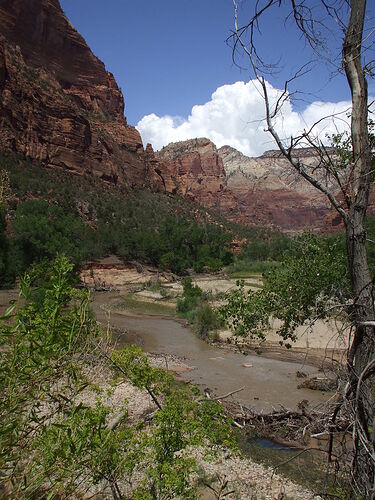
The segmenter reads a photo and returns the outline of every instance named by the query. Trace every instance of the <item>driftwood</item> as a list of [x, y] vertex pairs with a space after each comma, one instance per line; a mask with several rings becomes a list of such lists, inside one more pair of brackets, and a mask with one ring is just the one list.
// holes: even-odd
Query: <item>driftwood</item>
[[327, 391], [333, 391], [337, 389], [338, 383], [337, 379], [334, 379], [326, 377], [314, 377], [305, 380], [297, 386], [298, 389], [303, 388], [307, 388], [312, 390]]
[[343, 416], [333, 424], [330, 418], [335, 403], [330, 405], [322, 405], [316, 408], [309, 408], [308, 402], [304, 400], [299, 403], [298, 410], [292, 410], [282, 407], [267, 413], [250, 408], [235, 402], [223, 401], [226, 410], [233, 420], [242, 427], [251, 429], [257, 429], [263, 434], [283, 439], [302, 442], [311, 437], [321, 437], [350, 431], [351, 427], [349, 419]]

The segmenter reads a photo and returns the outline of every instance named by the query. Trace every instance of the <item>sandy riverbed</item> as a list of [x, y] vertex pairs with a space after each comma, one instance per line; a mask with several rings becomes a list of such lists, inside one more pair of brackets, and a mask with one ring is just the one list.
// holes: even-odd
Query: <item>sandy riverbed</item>
[[[263, 498], [271, 500], [277, 497], [280, 491], [284, 491], [289, 498], [302, 499], [308, 499], [313, 498], [313, 494], [281, 476], [275, 474], [271, 469], [235, 454], [231, 454], [224, 450], [216, 462], [212, 463], [206, 459], [206, 450], [194, 450], [195, 456], [208, 475], [217, 474], [221, 477], [226, 477], [229, 481], [228, 486], [236, 490], [236, 494], [228, 495], [227, 499], [236, 498], [244, 499], [253, 498]], [[138, 419], [140, 414], [152, 409], [152, 403], [148, 395], [125, 383], [116, 386], [106, 402], [114, 407], [114, 413], [119, 405], [123, 405], [124, 399], [128, 400], [131, 418]], [[172, 371], [177, 372], [186, 370], [188, 366], [182, 358], [162, 354], [152, 357], [152, 363], [167, 366]], [[0, 309], [2, 313], [6, 308], [10, 299], [17, 296], [17, 291], [0, 291]], [[146, 282], [155, 275], [152, 273], [136, 273], [142, 274], [142, 278], [135, 276], [133, 269], [131, 284]], [[216, 291], [218, 286], [223, 287], [232, 286], [232, 283], [221, 279], [215, 279], [213, 285]], [[129, 285], [128, 279], [130, 275], [122, 275], [119, 279], [122, 283], [123, 290], [127, 290]], [[93, 374], [96, 381], [105, 388], [108, 383], [105, 376], [103, 380]], [[213, 498], [207, 490], [201, 492], [200, 498], [207, 500]], [[206, 287], [210, 287], [210, 278], [204, 278]], [[148, 300], [153, 300], [154, 296], [149, 296]], [[165, 280], [168, 284], [172, 282]]]
[[[182, 288], [181, 281], [175, 276], [169, 273], [161, 273], [151, 267], [141, 266], [134, 264], [122, 264], [115, 256], [101, 261], [99, 265], [87, 268], [81, 274], [82, 281], [90, 286], [98, 283], [115, 288], [124, 293], [131, 291], [141, 301], [153, 303], [158, 303], [175, 307], [176, 297], [182, 295]], [[311, 363], [318, 364], [323, 360], [329, 361], [333, 359], [342, 360], [348, 343], [349, 332], [342, 324], [332, 320], [328, 322], [317, 320], [310, 325], [297, 328], [297, 339], [290, 351], [278, 343], [280, 339], [276, 332], [278, 326], [276, 320], [267, 334], [265, 342], [250, 341], [245, 347], [256, 350], [260, 347], [265, 356], [289, 360], [301, 360], [305, 356]], [[213, 305], [221, 304], [223, 300], [223, 294], [236, 287], [236, 279], [231, 279], [222, 274], [220, 275], [195, 275], [193, 280], [202, 290], [211, 294]], [[251, 288], [255, 290], [262, 286], [262, 279], [259, 274], [245, 279], [245, 289]], [[223, 329], [219, 333], [220, 338], [224, 343], [232, 338], [232, 331]], [[162, 287], [158, 290], [148, 288], [149, 283], [157, 283]], [[162, 297], [161, 290], [165, 292]]]

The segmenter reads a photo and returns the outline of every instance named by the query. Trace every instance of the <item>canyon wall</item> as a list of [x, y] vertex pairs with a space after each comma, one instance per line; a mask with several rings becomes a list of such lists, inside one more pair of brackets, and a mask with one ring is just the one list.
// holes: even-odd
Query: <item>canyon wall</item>
[[[265, 152], [261, 157], [251, 158], [228, 146], [217, 149], [213, 143], [207, 139], [194, 139], [167, 145], [157, 155], [166, 165], [180, 193], [184, 196], [189, 196], [205, 206], [218, 209], [227, 219], [247, 225], [265, 226], [293, 233], [305, 230], [312, 230], [320, 232], [331, 232], [341, 227], [341, 221], [324, 196], [294, 171], [278, 151]], [[314, 167], [319, 162], [316, 153], [310, 149], [302, 149], [297, 153], [304, 164]]]
[[[324, 232], [336, 230], [342, 224], [324, 196], [292, 170], [279, 152], [270, 151], [257, 158], [249, 158], [227, 145], [219, 149], [208, 139], [202, 138], [170, 144], [155, 154], [150, 144], [144, 148], [139, 132], [127, 123], [124, 113], [124, 98], [113, 76], [93, 53], [65, 16], [57, 0], [0, 0], [0, 150], [24, 155], [52, 169], [61, 168], [79, 175], [94, 175], [109, 183], [118, 184], [131, 188], [147, 188], [187, 197], [208, 208], [218, 210], [226, 217], [241, 224], [267, 226], [290, 232], [296, 232], [306, 229]], [[312, 149], [302, 149], [297, 153], [303, 163], [314, 167], [319, 160]]]
[[225, 212], [228, 205], [233, 205], [233, 201], [227, 187], [226, 175], [222, 159], [219, 155], [216, 146], [208, 139], [204, 138], [200, 138], [180, 142], [172, 143], [162, 149], [157, 153], [157, 157], [167, 169], [175, 187], [173, 192], [185, 197], [187, 197], [208, 208], [215, 208]]
[[51, 168], [65, 168], [77, 174], [95, 175], [108, 182], [137, 188], [148, 187], [157, 190], [173, 189], [168, 174], [157, 161], [151, 147], [144, 149], [140, 135], [134, 127], [128, 125], [124, 116], [124, 98], [112, 74], [106, 71], [104, 64], [93, 54], [82, 37], [76, 31], [65, 16], [57, 0], [0, 0], [0, 147], [3, 151], [22, 154]]
[[[274, 227], [289, 232], [299, 232], [303, 230], [311, 230], [321, 232], [332, 232], [342, 226], [341, 219], [331, 206], [326, 196], [319, 191], [299, 175], [279, 151], [267, 151], [261, 157], [251, 158], [228, 146], [224, 146], [217, 151], [223, 161], [226, 171], [228, 188], [238, 198], [239, 208], [239, 218], [245, 223]], [[310, 148], [305, 148], [294, 152], [304, 164], [313, 167], [317, 167], [319, 162], [316, 152]], [[338, 188], [332, 184], [328, 187], [335, 192]]]

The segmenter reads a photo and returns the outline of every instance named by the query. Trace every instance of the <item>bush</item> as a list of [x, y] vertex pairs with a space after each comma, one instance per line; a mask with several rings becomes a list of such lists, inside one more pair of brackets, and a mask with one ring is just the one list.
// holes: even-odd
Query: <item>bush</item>
[[191, 277], [187, 277], [182, 280], [183, 288], [183, 298], [179, 298], [177, 301], [177, 311], [185, 317], [190, 324], [194, 325], [195, 330], [198, 335], [205, 340], [213, 341], [216, 340], [216, 335], [214, 332], [221, 324], [217, 315], [208, 302], [208, 294], [204, 293], [200, 287], [193, 284]]
[[[197, 498], [196, 485], [191, 483], [191, 475], [196, 469], [196, 463], [189, 455], [189, 448], [203, 445], [236, 446], [230, 420], [216, 401], [196, 398], [198, 389], [176, 384], [171, 374], [151, 366], [148, 358], [138, 346], [132, 346], [110, 352], [104, 348], [95, 319], [88, 308], [89, 296], [86, 291], [73, 289], [73, 265], [60, 256], [52, 267], [47, 264], [33, 268], [21, 279], [19, 300], [12, 305], [0, 321], [0, 490], [11, 498], [81, 498], [98, 485], [106, 498], [112, 492], [114, 498], [130, 498], [122, 489], [125, 485], [139, 484], [131, 492], [132, 499], [160, 498]], [[100, 401], [100, 391], [91, 385], [85, 375], [100, 359], [100, 370], [111, 370], [116, 381], [121, 378], [148, 392], [155, 404], [152, 425], [147, 425], [141, 420], [135, 424], [129, 420], [126, 407], [112, 409]], [[85, 403], [92, 400], [96, 398], [96, 404]]]
[[177, 300], [177, 312], [186, 313], [190, 311], [197, 307], [198, 301], [203, 295], [203, 291], [197, 285], [193, 285], [191, 277], [187, 277], [182, 280], [183, 290], [183, 298]]
[[227, 293], [227, 304], [221, 308], [221, 315], [229, 324], [237, 336], [264, 339], [271, 317], [280, 320], [280, 325], [277, 332], [280, 336], [280, 343], [290, 347], [290, 341], [296, 340], [296, 328], [302, 325], [313, 317], [324, 319], [332, 314], [332, 308], [327, 306], [340, 303], [350, 298], [350, 286], [348, 276], [346, 255], [338, 240], [331, 238], [320, 238], [312, 234], [306, 233], [295, 238], [290, 253], [286, 255], [280, 265], [271, 269], [264, 277], [264, 287], [258, 291], [244, 290], [244, 282], [236, 282], [240, 287]]
[[217, 340], [217, 334], [216, 330], [221, 324], [218, 318], [217, 314], [207, 302], [204, 302], [197, 310], [196, 316], [196, 320], [195, 329], [198, 335], [205, 340], [213, 341]]

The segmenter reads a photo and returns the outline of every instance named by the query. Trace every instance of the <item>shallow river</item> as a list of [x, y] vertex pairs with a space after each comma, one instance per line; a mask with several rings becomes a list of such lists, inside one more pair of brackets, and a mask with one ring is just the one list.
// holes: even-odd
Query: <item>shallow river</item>
[[[146, 352], [161, 354], [169, 354], [183, 358], [184, 362], [194, 369], [179, 374], [182, 379], [191, 381], [203, 388], [209, 387], [218, 396], [240, 388], [244, 385], [245, 389], [234, 395], [235, 400], [254, 408], [268, 410], [281, 404], [289, 408], [295, 408], [301, 400], [308, 400], [313, 406], [328, 398], [330, 394], [320, 392], [307, 389], [296, 389], [301, 380], [295, 376], [298, 369], [310, 375], [317, 374], [317, 368], [307, 365], [278, 360], [270, 359], [255, 355], [244, 355], [231, 350], [212, 346], [195, 336], [191, 330], [174, 320], [155, 317], [134, 317], [112, 311], [109, 318], [110, 324], [117, 328], [127, 330], [123, 338], [124, 342], [136, 343], [142, 346]], [[95, 296], [93, 303], [94, 310], [99, 321], [106, 324], [108, 319], [103, 309], [104, 305], [109, 303], [116, 298], [116, 294], [106, 293], [100, 293]]]

